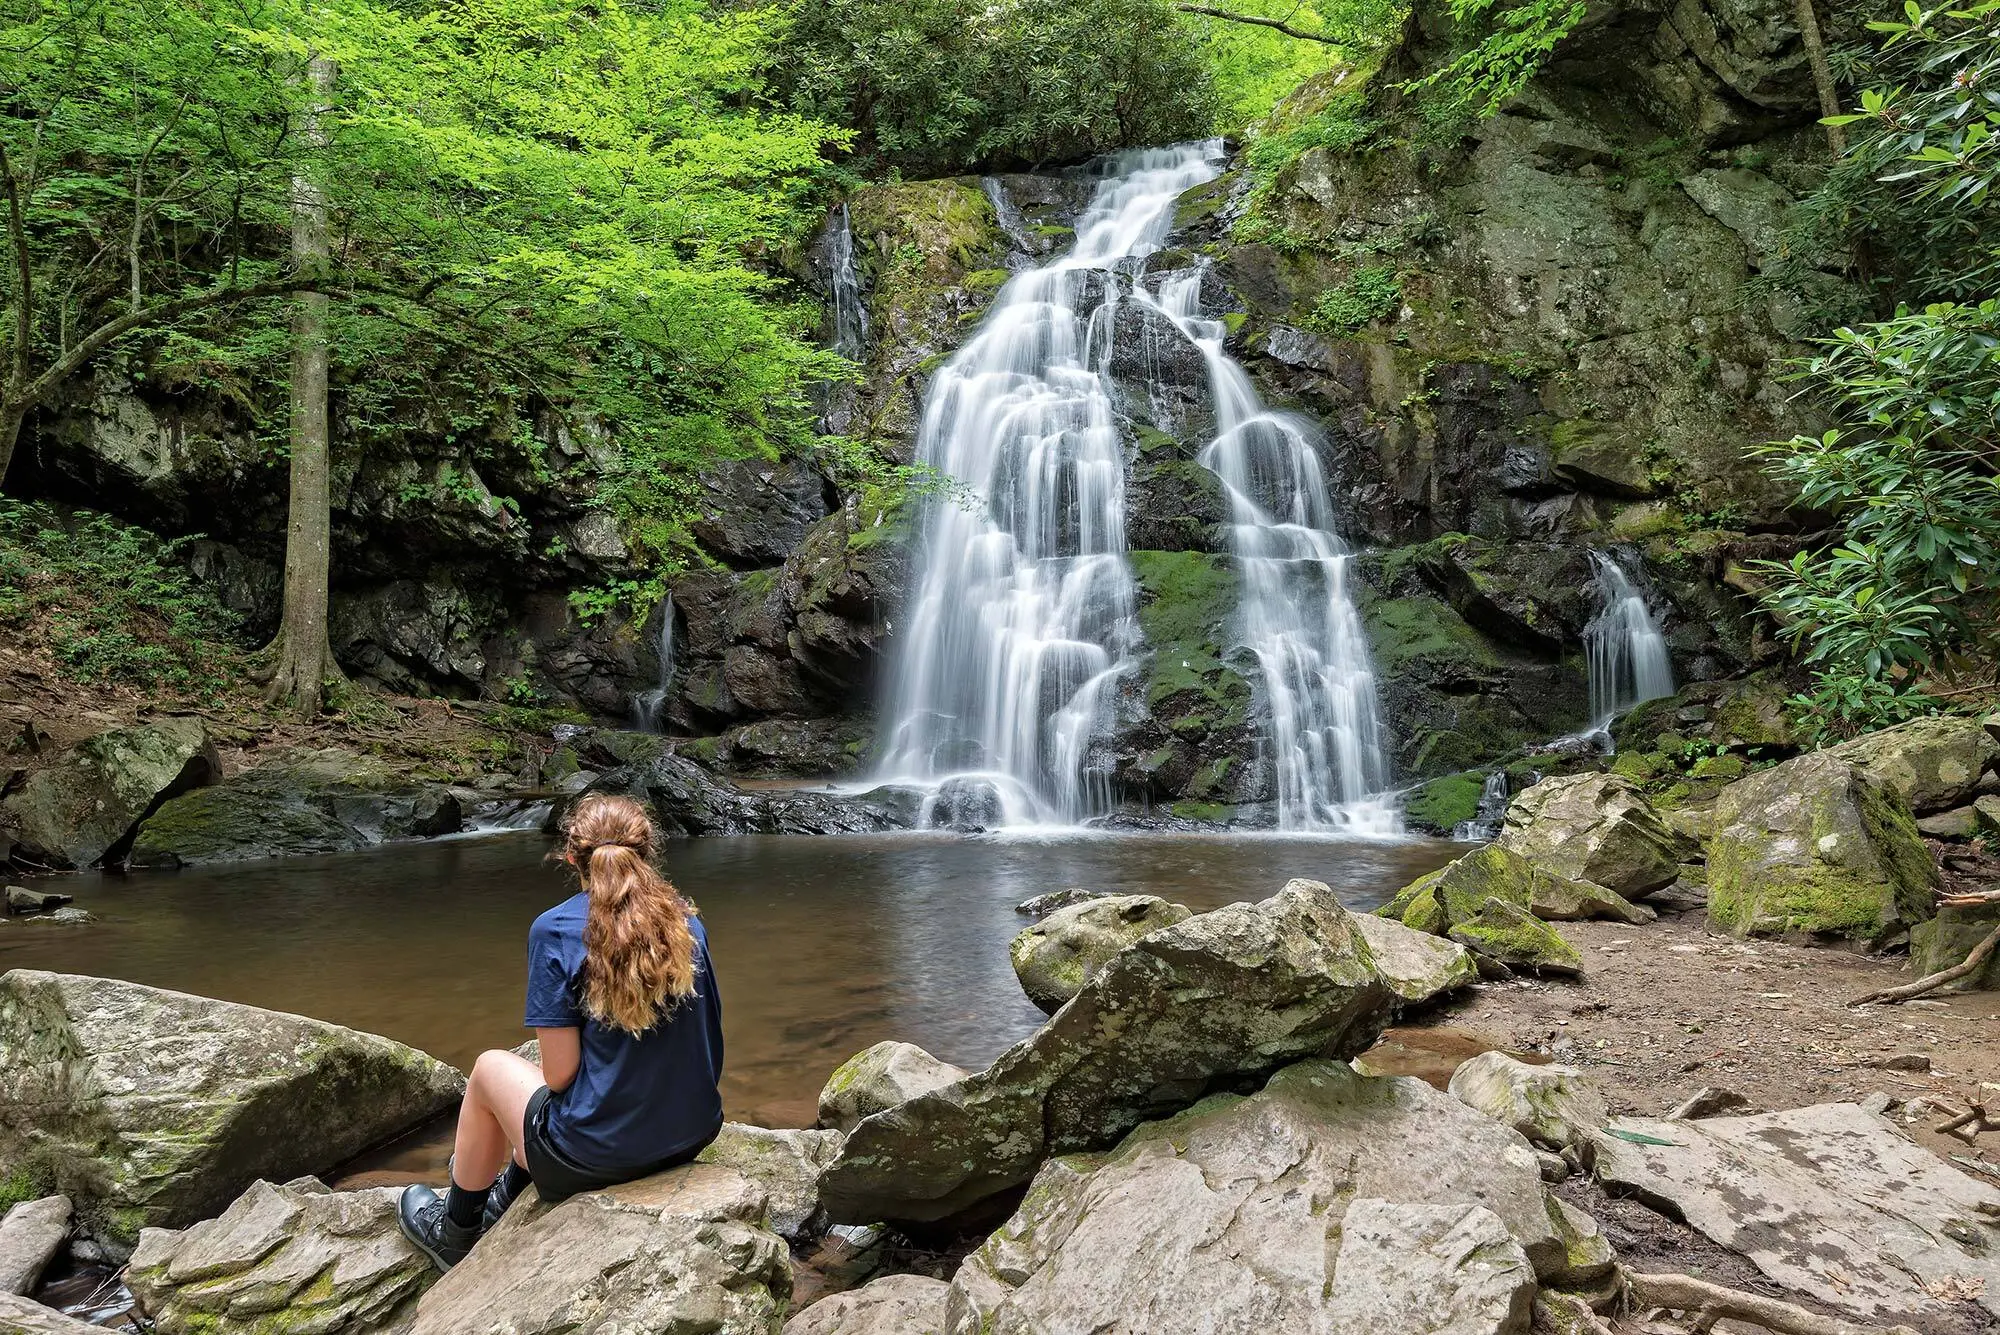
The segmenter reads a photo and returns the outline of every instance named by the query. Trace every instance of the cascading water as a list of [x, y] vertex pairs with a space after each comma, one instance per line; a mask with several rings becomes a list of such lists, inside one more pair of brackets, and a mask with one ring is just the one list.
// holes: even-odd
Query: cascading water
[[1072, 824], [1109, 809], [1108, 777], [1087, 769], [1088, 750], [1110, 723], [1115, 684], [1139, 647], [1135, 588], [1125, 556], [1125, 469], [1106, 372], [1117, 305], [1135, 261], [1161, 247], [1179, 194], [1218, 175], [1219, 144], [1132, 152], [1117, 159], [1077, 225], [1074, 249], [1041, 267], [1017, 274], [1002, 288], [978, 333], [940, 369], [927, 397], [917, 456], [963, 492], [929, 504], [922, 518], [918, 573], [890, 691], [882, 773], [889, 781], [979, 790], [1000, 825]]
[[1363, 626], [1348, 590], [1350, 555], [1335, 530], [1331, 502], [1311, 425], [1294, 415], [1271, 411], [1263, 404], [1244, 370], [1223, 350], [1224, 323], [1199, 318], [1200, 269], [1171, 277], [1161, 285], [1157, 306], [1198, 346], [1208, 365], [1217, 434], [1199, 460], [1222, 480], [1231, 506], [1231, 543], [1244, 581], [1243, 638], [1260, 663], [1270, 715], [1266, 744], [1273, 764], [1279, 829], [1385, 835], [1401, 830], [1399, 808], [1383, 794], [1388, 777], [1374, 674]]
[[1451, 834], [1453, 840], [1463, 842], [1487, 842], [1498, 836], [1509, 802], [1509, 779], [1505, 770], [1496, 770], [1486, 775], [1473, 819], [1455, 824]]
[[849, 209], [843, 202], [827, 229], [825, 257], [831, 294], [833, 350], [851, 359], [859, 359], [866, 345], [868, 333], [868, 314], [860, 292]]
[[1638, 587], [1616, 559], [1603, 552], [1592, 552], [1600, 609], [1583, 632], [1588, 658], [1590, 708], [1595, 732], [1608, 736], [1609, 725], [1616, 716], [1643, 701], [1673, 694], [1675, 687], [1667, 645], [1656, 616]]
[[656, 647], [659, 665], [656, 685], [651, 689], [636, 693], [632, 702], [634, 730], [652, 733], [663, 731], [666, 704], [669, 699], [673, 672], [674, 637], [673, 632], [675, 610], [670, 596], [663, 596], [659, 609], [661, 627]]

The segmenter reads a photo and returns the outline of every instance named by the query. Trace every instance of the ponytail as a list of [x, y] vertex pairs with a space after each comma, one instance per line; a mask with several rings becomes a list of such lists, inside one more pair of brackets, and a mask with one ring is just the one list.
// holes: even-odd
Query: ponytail
[[590, 899], [585, 929], [584, 1010], [599, 1022], [639, 1035], [656, 1024], [662, 1003], [679, 1001], [693, 992], [695, 981], [694, 936], [688, 924], [694, 908], [649, 862], [656, 836], [643, 808], [630, 798], [593, 795], [582, 800], [566, 824], [568, 854]]

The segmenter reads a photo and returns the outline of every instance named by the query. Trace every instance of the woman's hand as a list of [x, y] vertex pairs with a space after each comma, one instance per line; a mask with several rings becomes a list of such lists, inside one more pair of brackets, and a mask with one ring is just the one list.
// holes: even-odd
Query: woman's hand
[[557, 1028], [537, 1028], [536, 1033], [540, 1043], [541, 1068], [544, 1082], [552, 1091], [559, 1092], [567, 1088], [574, 1080], [580, 1067], [580, 1029], [573, 1027]]

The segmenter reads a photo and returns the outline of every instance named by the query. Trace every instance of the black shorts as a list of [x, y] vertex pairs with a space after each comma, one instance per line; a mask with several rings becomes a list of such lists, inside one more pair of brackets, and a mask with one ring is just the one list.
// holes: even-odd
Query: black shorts
[[555, 1203], [581, 1193], [632, 1181], [693, 1161], [713, 1138], [660, 1162], [635, 1169], [608, 1171], [591, 1169], [577, 1163], [559, 1150], [549, 1138], [547, 1130], [548, 1106], [553, 1093], [545, 1084], [532, 1095], [525, 1110], [523, 1154], [529, 1173], [543, 1202]]

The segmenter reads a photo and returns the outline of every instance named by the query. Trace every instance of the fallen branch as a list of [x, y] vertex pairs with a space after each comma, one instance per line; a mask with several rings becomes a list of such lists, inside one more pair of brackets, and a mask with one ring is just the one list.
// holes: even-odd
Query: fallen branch
[[1246, 24], [1271, 28], [1296, 39], [1307, 40], [1335, 46], [1340, 45], [1339, 40], [1330, 36], [1308, 32], [1293, 28], [1284, 21], [1258, 16], [1237, 13], [1202, 5], [1184, 3], [1174, 6], [1180, 12]]
[[1969, 1110], [1952, 1116], [1948, 1120], [1933, 1127], [1933, 1131], [1940, 1134], [1956, 1134], [1971, 1144], [1980, 1133], [1996, 1128], [1988, 1119], [1984, 1106], [1976, 1103]]
[[1614, 1335], [1613, 1331], [1598, 1318], [1584, 1301], [1571, 1294], [1545, 1290], [1535, 1300], [1533, 1313], [1535, 1329], [1555, 1335]]
[[1923, 977], [1910, 984], [1866, 994], [1850, 1001], [1849, 1006], [1899, 1002], [1920, 996], [1978, 972], [2000, 944], [2000, 925], [1996, 927], [1978, 943], [1961, 963]]
[[1901, 1325], [1883, 1327], [1859, 1325], [1840, 1318], [1826, 1316], [1786, 1302], [1717, 1285], [1682, 1274], [1647, 1274], [1626, 1270], [1624, 1276], [1632, 1301], [1640, 1308], [1660, 1307], [1696, 1314], [1703, 1320], [1729, 1319], [1757, 1324], [1779, 1335], [1919, 1335], [1912, 1328]]

